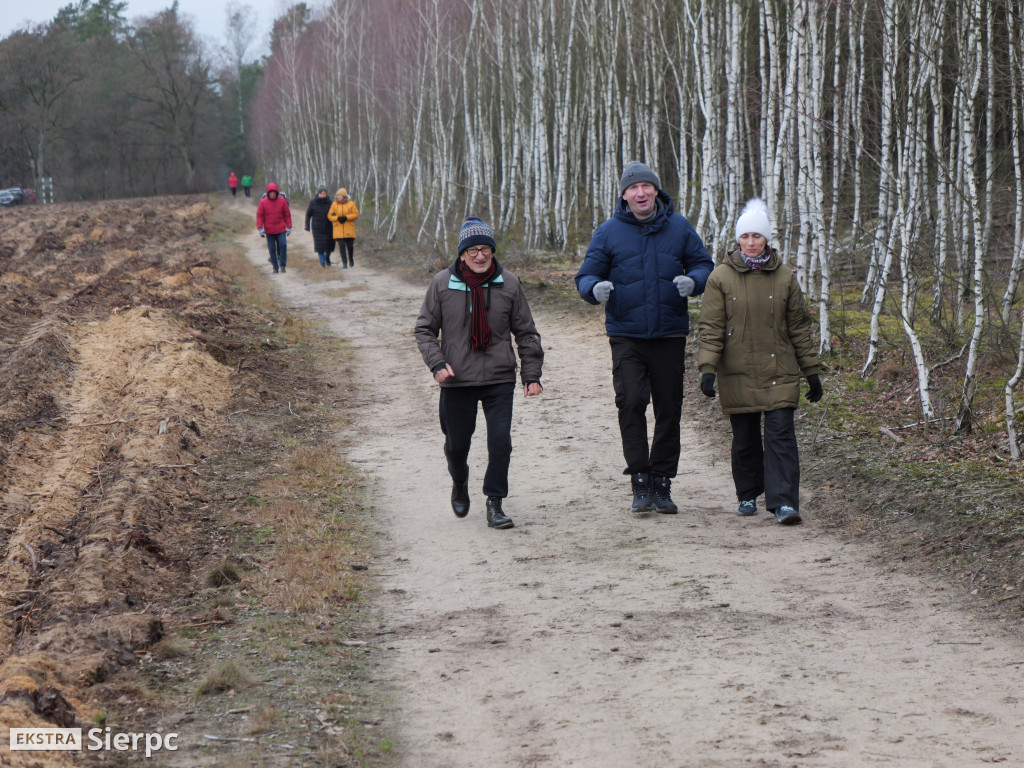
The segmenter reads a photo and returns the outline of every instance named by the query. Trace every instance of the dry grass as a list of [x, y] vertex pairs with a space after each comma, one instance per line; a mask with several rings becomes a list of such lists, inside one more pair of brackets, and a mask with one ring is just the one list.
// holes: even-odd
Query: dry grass
[[332, 605], [358, 599], [360, 591], [358, 578], [351, 565], [364, 557], [343, 517], [356, 503], [359, 477], [341, 462], [334, 446], [299, 446], [284, 462], [285, 471], [264, 481], [260, 489], [261, 499], [246, 512], [248, 520], [261, 537], [271, 541], [259, 573], [255, 574], [250, 585], [269, 605], [296, 613], [314, 613]]
[[236, 281], [234, 291], [245, 297], [246, 304], [260, 311], [270, 311], [278, 306], [271, 294], [269, 284], [257, 268], [247, 258], [245, 248], [237, 243], [225, 241], [215, 241], [207, 245], [219, 269], [233, 276]]
[[220, 588], [231, 584], [240, 582], [242, 578], [236, 566], [229, 562], [223, 562], [208, 573], [206, 581], [208, 586], [212, 588]]
[[261, 705], [256, 707], [249, 727], [248, 733], [253, 735], [270, 732], [277, 722], [280, 716], [280, 712], [276, 706], [269, 705]]
[[363, 286], [355, 285], [349, 285], [329, 290], [324, 292], [324, 295], [337, 298], [345, 298], [351, 293], [364, 290]]
[[285, 315], [281, 321], [280, 334], [285, 343], [292, 347], [299, 346], [310, 349], [318, 341], [317, 336], [318, 325], [314, 322], [296, 317], [292, 315]]
[[168, 660], [185, 658], [191, 655], [192, 650], [188, 643], [178, 638], [172, 637], [158, 642], [149, 649], [150, 654], [156, 659], [161, 660]]
[[236, 691], [246, 688], [255, 682], [251, 675], [237, 662], [233, 660], [226, 660], [207, 672], [197, 686], [195, 692], [197, 696], [220, 693], [232, 690]]
[[314, 282], [320, 282], [339, 281], [343, 279], [343, 274], [339, 265], [335, 264], [329, 267], [322, 267], [315, 254], [309, 255], [304, 248], [301, 253], [295, 252], [290, 244], [289, 249], [288, 269], [298, 271], [304, 279]]
[[289, 658], [290, 650], [286, 647], [277, 643], [264, 643], [260, 649], [261, 658], [268, 662], [282, 662]]

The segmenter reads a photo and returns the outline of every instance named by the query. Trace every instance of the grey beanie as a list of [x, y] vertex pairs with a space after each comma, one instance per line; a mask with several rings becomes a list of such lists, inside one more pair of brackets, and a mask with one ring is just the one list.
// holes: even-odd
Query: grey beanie
[[620, 181], [620, 196], [624, 193], [629, 186], [636, 183], [644, 182], [648, 182], [654, 185], [656, 189], [661, 189], [660, 181], [658, 177], [649, 166], [638, 161], [630, 161], [624, 168]]

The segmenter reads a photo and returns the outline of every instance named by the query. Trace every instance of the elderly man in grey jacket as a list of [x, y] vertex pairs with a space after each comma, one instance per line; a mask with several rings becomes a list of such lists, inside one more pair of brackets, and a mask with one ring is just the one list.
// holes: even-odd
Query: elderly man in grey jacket
[[491, 227], [477, 217], [468, 217], [460, 229], [457, 260], [432, 278], [415, 327], [416, 341], [424, 361], [440, 387], [439, 412], [448, 467], [453, 483], [451, 502], [456, 517], [466, 517], [470, 507], [467, 461], [479, 403], [483, 408], [487, 429], [488, 463], [483, 482], [488, 526], [500, 529], [512, 528], [514, 523], [502, 509], [502, 501], [508, 494], [508, 472], [511, 450], [511, 422], [517, 370], [516, 353], [511, 342], [514, 337], [521, 366], [522, 393], [527, 397], [540, 395], [543, 349], [520, 281], [495, 260], [496, 245]]

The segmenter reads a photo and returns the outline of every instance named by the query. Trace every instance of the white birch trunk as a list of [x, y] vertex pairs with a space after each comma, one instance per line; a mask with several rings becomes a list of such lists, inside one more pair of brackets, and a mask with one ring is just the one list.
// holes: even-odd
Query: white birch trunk
[[[971, 247], [973, 262], [971, 291], [974, 301], [974, 325], [968, 347], [968, 356], [956, 424], [957, 432], [969, 432], [973, 429], [972, 407], [977, 385], [976, 379], [985, 314], [983, 274], [984, 243], [985, 239], [982, 209], [974, 169], [976, 152], [975, 117], [975, 107], [980, 87], [983, 63], [982, 42], [980, 29], [972, 24], [968, 34], [968, 45], [964, 53], [973, 58], [973, 65], [968, 67], [967, 73], [970, 77], [967, 93], [967, 102], [969, 111], [965, 117], [961, 138], [964, 160], [963, 164], [972, 237], [964, 242]], [[972, 22], [980, 25], [981, 0], [972, 0], [971, 5]]]
[[1013, 461], [1018, 461], [1020, 457], [1020, 442], [1016, 425], [1016, 410], [1014, 406], [1014, 395], [1024, 373], [1024, 322], [1022, 322], [1019, 337], [1016, 368], [1013, 374], [1008, 380], [1004, 387], [1005, 420], [1010, 456]]
[[1010, 79], [1011, 151], [1015, 178], [1014, 237], [1011, 263], [1006, 287], [1000, 302], [1000, 315], [1004, 326], [1010, 323], [1011, 310], [1024, 269], [1024, 158], [1022, 154], [1022, 143], [1024, 131], [1024, 56], [1021, 49], [1021, 36], [1024, 32], [1013, 14], [1008, 12], [1006, 20], [1009, 44]]
[[884, 0], [882, 11], [884, 20], [882, 74], [881, 135], [879, 170], [879, 190], [875, 231], [869, 266], [862, 296], [862, 301], [870, 294], [879, 276], [879, 265], [886, 260], [891, 261], [891, 257], [882, 254], [882, 250], [888, 242], [888, 228], [892, 210], [892, 153], [894, 122], [894, 91], [897, 74], [897, 63], [900, 50], [897, 19], [899, 0]]
[[568, 180], [571, 161], [569, 150], [570, 107], [572, 100], [572, 82], [576, 8], [578, 0], [572, 0], [568, 13], [568, 27], [565, 33], [564, 45], [558, 47], [562, 52], [563, 59], [560, 63], [563, 74], [560, 91], [557, 95], [556, 104], [557, 119], [555, 129], [557, 133], [555, 148], [556, 177], [553, 211], [555, 219], [555, 245], [563, 249], [568, 241], [569, 222], [568, 217]]

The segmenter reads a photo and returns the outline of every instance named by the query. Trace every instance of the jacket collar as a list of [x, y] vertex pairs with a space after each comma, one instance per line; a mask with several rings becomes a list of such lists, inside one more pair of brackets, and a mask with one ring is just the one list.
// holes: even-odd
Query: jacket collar
[[617, 219], [631, 225], [656, 231], [660, 229], [674, 213], [674, 205], [670, 196], [663, 190], [659, 189], [656, 201], [656, 209], [654, 215], [649, 219], [641, 221], [633, 214], [624, 198], [620, 197], [614, 216]]
[[[448, 289], [467, 291], [468, 287], [466, 283], [458, 277], [455, 266], [459, 259], [457, 258], [449, 268], [450, 275]], [[496, 267], [495, 274], [484, 286], [493, 286], [503, 284], [503, 266], [495, 259], [495, 263]]]
[[[738, 272], [747, 272], [751, 271], [744, 261], [739, 244], [735, 242], [728, 252], [723, 263], [727, 263]], [[771, 272], [775, 270], [781, 265], [782, 261], [776, 250], [770, 246], [766, 246], [766, 250], [770, 252], [770, 257], [764, 266], [761, 271], [767, 272]]]

